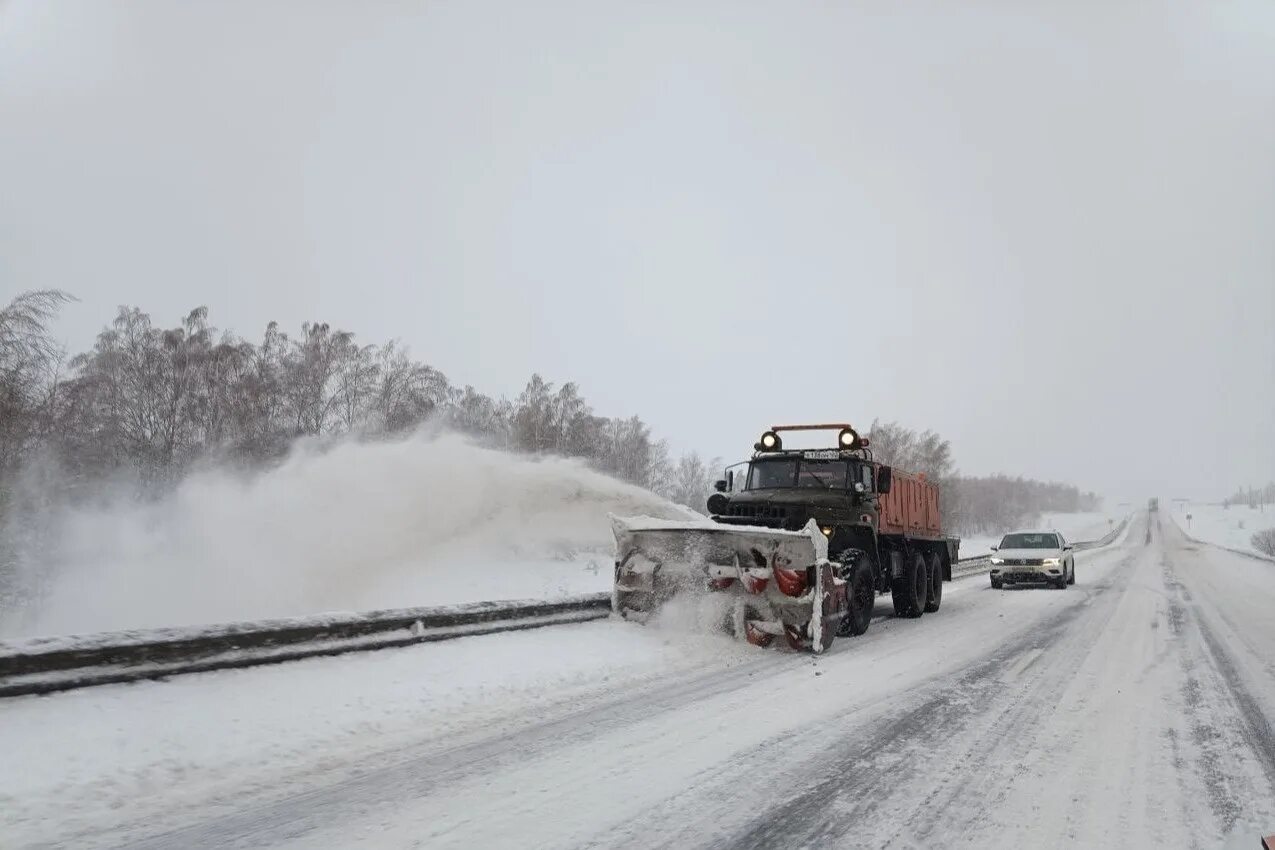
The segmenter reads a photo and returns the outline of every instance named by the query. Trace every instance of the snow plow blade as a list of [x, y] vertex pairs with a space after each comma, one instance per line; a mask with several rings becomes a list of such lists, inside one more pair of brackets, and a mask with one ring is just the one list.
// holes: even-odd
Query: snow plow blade
[[664, 521], [644, 517], [626, 518], [610, 516], [617, 545], [612, 606], [615, 614], [644, 623], [674, 597], [719, 594], [727, 596], [720, 623], [722, 630], [758, 646], [769, 646], [778, 636], [792, 648], [821, 652], [830, 646], [847, 608], [845, 582], [836, 577], [827, 556], [827, 540], [813, 520], [801, 531], [787, 531], [762, 527], [721, 525], [710, 521]]

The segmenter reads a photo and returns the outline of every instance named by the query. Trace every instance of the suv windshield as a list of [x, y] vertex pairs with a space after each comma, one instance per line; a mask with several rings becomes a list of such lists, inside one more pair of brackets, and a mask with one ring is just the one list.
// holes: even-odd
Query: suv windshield
[[843, 460], [810, 460], [791, 457], [754, 461], [750, 465], [747, 490], [778, 488], [846, 489], [848, 485], [848, 462]]
[[1000, 549], [1054, 549], [1059, 548], [1057, 536], [1051, 533], [1017, 533], [1005, 535], [1000, 545]]

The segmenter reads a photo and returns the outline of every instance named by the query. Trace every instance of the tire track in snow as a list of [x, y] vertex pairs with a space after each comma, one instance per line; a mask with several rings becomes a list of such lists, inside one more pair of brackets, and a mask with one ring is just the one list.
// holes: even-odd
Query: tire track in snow
[[1222, 640], [1209, 623], [1193, 593], [1179, 578], [1180, 567], [1177, 556], [1183, 548], [1165, 546], [1161, 561], [1166, 584], [1171, 592], [1171, 623], [1175, 632], [1195, 645], [1182, 655], [1183, 699], [1192, 716], [1192, 740], [1200, 755], [1200, 769], [1210, 807], [1227, 833], [1236, 827], [1246, 814], [1242, 806], [1243, 792], [1256, 778], [1245, 774], [1245, 763], [1252, 759], [1275, 798], [1275, 730], [1260, 704], [1243, 681], [1227, 642]]
[[727, 669], [702, 672], [661, 685], [652, 685], [642, 694], [626, 692], [495, 739], [489, 733], [472, 742], [391, 758], [386, 763], [314, 789], [265, 804], [242, 806], [231, 816], [166, 832], [123, 845], [134, 850], [163, 850], [175, 847], [192, 848], [253, 847], [260, 836], [272, 842], [294, 840], [345, 812], [359, 815], [382, 803], [386, 786], [413, 797], [425, 796], [435, 789], [486, 772], [498, 772], [513, 763], [534, 760], [540, 753], [579, 743], [660, 712], [672, 711], [710, 696], [736, 691], [799, 656], [770, 654]]
[[[1045, 622], [1033, 625], [1029, 641], [1009, 644], [941, 685], [936, 692], [883, 727], [868, 730], [867, 744], [843, 748], [826, 766], [827, 778], [777, 805], [742, 831], [718, 843], [720, 848], [814, 847], [835, 846], [846, 841], [860, 847], [846, 827], [860, 827], [875, 837], [869, 846], [886, 846], [895, 838], [920, 842], [945, 825], [945, 819], [954, 809], [968, 812], [967, 820], [977, 820], [997, 801], [984, 799], [970, 804], [972, 778], [990, 774], [992, 764], [1009, 764], [1017, 774], [1023, 771], [1021, 755], [1034, 746], [1035, 732], [1027, 717], [1038, 710], [1046, 695], [1030, 689], [1030, 683], [1043, 677], [1042, 666], [1023, 661], [1047, 652], [1054, 658], [1054, 642], [1068, 633], [1077, 618], [1106, 620], [1115, 609], [1095, 613], [1093, 607], [1077, 604], [1067, 607]], [[927, 755], [946, 741], [956, 740], [972, 731], [974, 738], [953, 761], [963, 766], [913, 805], [893, 799], [900, 785], [882, 780], [885, 776], [904, 775], [927, 763]], [[1087, 589], [1093, 594], [1103, 594], [1128, 581], [1127, 565], [1138, 553], [1127, 555], [1104, 581]], [[1018, 662], [1024, 682], [988, 721], [981, 721], [1006, 694], [1005, 673]], [[872, 816], [883, 809], [911, 813], [892, 828]], [[1066, 677], [1051, 676], [1054, 691], [1065, 685]]]
[[[1131, 529], [1126, 543], [1081, 572], [1081, 584], [1069, 591], [974, 589], [954, 596], [951, 619], [901, 621], [863, 640], [848, 641], [820, 659], [771, 653], [736, 667], [647, 684], [510, 732], [491, 730], [456, 747], [423, 746], [347, 779], [263, 805], [243, 802], [203, 809], [205, 821], [131, 846], [255, 846], [361, 835], [394, 825], [395, 835], [448, 846], [472, 844], [475, 836], [521, 835], [531, 844], [602, 847], [899, 846], [977, 836], [991, 847], [1052, 843], [1105, 847], [1160, 839], [1169, 846], [1206, 846], [1181, 824], [1197, 820], [1206, 839], [1219, 817], [1198, 777], [1202, 750], [1190, 731], [1195, 718], [1187, 709], [1181, 653], [1198, 649], [1193, 668], [1203, 698], [1225, 675], [1206, 662], [1206, 639], [1191, 640], [1195, 618], [1188, 605], [1177, 612], [1162, 563], [1165, 534], [1144, 545], [1143, 529]], [[694, 746], [694, 742], [734, 739], [758, 707], [775, 714], [788, 698], [790, 720], [739, 745]], [[1252, 794], [1226, 778], [1241, 809], [1261, 811]], [[1238, 725], [1220, 725], [1219, 753], [1239, 739]], [[690, 769], [667, 771], [660, 758], [681, 759]], [[804, 682], [824, 684], [809, 692], [817, 705], [804, 705]], [[954, 656], [943, 650], [953, 640], [964, 645]], [[860, 676], [871, 676], [874, 685], [859, 688]], [[1216, 713], [1237, 713], [1228, 701]], [[825, 674], [812, 680], [806, 664]]]

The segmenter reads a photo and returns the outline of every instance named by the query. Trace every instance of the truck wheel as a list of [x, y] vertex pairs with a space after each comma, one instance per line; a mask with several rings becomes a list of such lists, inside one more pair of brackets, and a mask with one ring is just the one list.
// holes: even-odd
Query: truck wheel
[[943, 572], [941, 558], [935, 553], [931, 553], [928, 559], [929, 577], [929, 585], [924, 610], [927, 613], [937, 612], [941, 606], [943, 587]]
[[928, 573], [922, 556], [918, 553], [909, 558], [904, 558], [903, 575], [892, 582], [892, 598], [897, 616], [911, 618], [920, 617], [924, 611], [928, 587]]
[[847, 593], [848, 609], [841, 623], [839, 634], [846, 636], [857, 636], [866, 632], [869, 628], [874, 607], [876, 594], [875, 581], [871, 562], [865, 557], [859, 556], [850, 566], [847, 576]]

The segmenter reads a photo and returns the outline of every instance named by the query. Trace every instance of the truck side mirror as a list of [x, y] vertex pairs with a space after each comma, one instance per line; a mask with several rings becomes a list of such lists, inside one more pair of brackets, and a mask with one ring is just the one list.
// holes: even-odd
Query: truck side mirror
[[714, 488], [718, 492], [725, 492], [727, 488], [727, 481], [724, 479], [715, 482]]
[[877, 492], [883, 494], [887, 494], [891, 491], [892, 477], [892, 469], [887, 466], [882, 466], [878, 468], [877, 477]]

